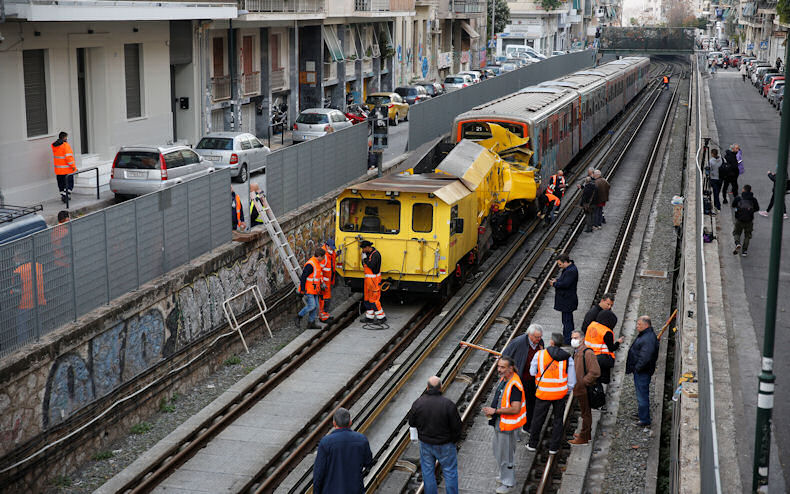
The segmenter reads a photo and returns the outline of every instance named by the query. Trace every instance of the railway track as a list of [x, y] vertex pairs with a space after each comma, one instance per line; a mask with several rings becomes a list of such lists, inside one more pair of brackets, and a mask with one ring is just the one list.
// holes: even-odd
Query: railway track
[[[277, 364], [253, 384], [249, 385], [234, 399], [204, 421], [182, 441], [172, 446], [145, 470], [127, 482], [121, 492], [150, 492], [240, 416], [265, 397], [310, 357], [314, 355], [345, 328], [355, 317], [355, 310], [349, 310], [338, 322], [323, 329], [316, 337], [302, 345], [292, 354]], [[339, 406], [351, 406], [373, 383], [378, 376], [401, 354], [416, 335], [426, 327], [439, 310], [425, 307], [415, 310], [415, 314], [403, 327], [362, 370], [330, 399], [313, 418], [272, 457], [240, 492], [271, 492], [312, 449], [331, 426], [331, 411]], [[503, 253], [498, 255], [484, 275], [473, 283], [453, 306], [444, 308], [446, 313], [432, 330], [429, 344], [420, 352], [409, 355], [392, 387], [382, 394], [379, 403], [367, 403], [357, 421], [364, 431], [374, 423], [382, 408], [400, 389], [397, 383], [406, 381], [430, 353], [456, 325], [487, 289], [500, 271], [505, 268], [522, 247], [527, 237], [537, 229], [539, 222], [534, 221], [517, 234]], [[468, 341], [478, 341], [491, 325], [518, 284], [514, 281], [508, 283], [499, 290], [498, 301], [487, 310], [483, 322], [467, 333]], [[576, 176], [583, 171], [598, 151], [610, 145], [613, 133], [604, 135], [588, 154], [591, 158], [579, 160]], [[614, 130], [633, 124], [634, 117], [625, 115], [612, 126]], [[527, 272], [537, 261], [540, 254], [536, 252], [518, 273]], [[551, 229], [543, 235], [541, 252], [557, 232]], [[456, 370], [468, 357], [459, 351], [455, 358]], [[554, 224], [559, 226], [566, 217], [561, 216]], [[309, 471], [301, 485], [309, 484]], [[520, 274], [510, 279], [520, 281], [524, 275]], [[570, 214], [573, 208], [564, 208], [564, 214]], [[645, 105], [643, 101], [632, 106]]]

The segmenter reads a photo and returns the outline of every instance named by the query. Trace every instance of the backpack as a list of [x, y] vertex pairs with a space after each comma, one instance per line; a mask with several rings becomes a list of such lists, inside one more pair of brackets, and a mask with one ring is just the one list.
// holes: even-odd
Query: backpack
[[750, 198], [746, 199], [744, 198], [740, 198], [735, 214], [735, 218], [740, 221], [747, 222], [753, 221], [754, 213], [755, 212], [754, 201]]

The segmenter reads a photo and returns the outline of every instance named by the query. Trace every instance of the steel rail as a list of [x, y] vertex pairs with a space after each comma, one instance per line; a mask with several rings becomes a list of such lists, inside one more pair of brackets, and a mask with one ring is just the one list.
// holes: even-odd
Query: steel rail
[[[563, 225], [564, 220], [571, 215], [573, 208], [567, 207], [549, 230], [528, 260], [522, 263], [516, 275], [511, 277], [494, 302], [490, 305], [482, 319], [464, 340], [476, 343], [482, 338], [493, 323], [506, 303], [543, 253], [550, 242]], [[397, 440], [388, 442], [394, 444], [386, 454], [386, 460], [373, 472], [367, 477], [373, 477], [366, 484], [366, 492], [372, 492], [379, 486], [408, 445], [407, 435], [403, 422], [394, 435], [400, 436]], [[446, 389], [454, 378], [471, 353], [468, 349], [458, 349], [443, 365], [439, 373]], [[527, 308], [513, 330], [505, 345], [507, 345], [523, 326], [527, 315], [531, 312], [545, 291], [554, 269], [552, 260], [551, 265]], [[497, 365], [492, 365], [477, 391], [462, 415], [462, 423], [467, 423], [470, 415], [475, 408], [483, 391], [493, 375]], [[584, 221], [578, 211], [575, 226], [560, 250], [565, 250], [574, 242], [579, 233]], [[648, 99], [644, 99], [634, 110], [633, 116], [629, 115], [624, 121], [626, 127], [632, 123]], [[573, 204], [581, 195], [578, 191], [569, 202]], [[660, 92], [645, 114], [649, 114]], [[599, 150], [597, 148], [588, 160], [589, 163]], [[608, 157], [614, 146], [604, 155]], [[416, 492], [423, 492], [422, 484]], [[577, 175], [583, 171], [584, 167], [579, 168]], [[446, 374], [441, 371], [451, 368]], [[616, 140], [622, 139], [622, 134]]]
[[[653, 172], [660, 145], [664, 140], [667, 123], [675, 105], [676, 97], [680, 87], [679, 82], [672, 94], [658, 132], [646, 167], [638, 188], [633, 197], [628, 218], [622, 224], [620, 238], [614, 258], [615, 262], [611, 266], [605, 285], [604, 292], [609, 292], [616, 281], [619, 269], [625, 259], [625, 252], [636, 225], [637, 217], [641, 209], [643, 199], [646, 192], [649, 179]], [[558, 455], [549, 455], [540, 481], [535, 492], [539, 494], [543, 494], [550, 482], [552, 471]], [[563, 427], [567, 427], [572, 407], [572, 399], [568, 399], [563, 415]], [[521, 492], [527, 492], [527, 484], [525, 484]], [[618, 159], [622, 158], [625, 153], [621, 153]]]

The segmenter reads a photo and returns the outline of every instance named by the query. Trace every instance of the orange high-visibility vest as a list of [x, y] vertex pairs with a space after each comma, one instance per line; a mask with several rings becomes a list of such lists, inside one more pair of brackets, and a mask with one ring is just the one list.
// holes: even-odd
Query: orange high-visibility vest
[[[20, 276], [22, 282], [21, 297], [19, 304], [19, 309], [26, 310], [34, 308], [33, 299], [34, 301], [31, 267], [31, 263], [27, 262], [16, 268], [13, 272]], [[36, 263], [36, 280], [37, 278], [36, 288], [38, 303], [37, 305], [46, 305], [46, 301], [44, 296], [43, 267], [40, 263]]]
[[547, 401], [556, 400], [560, 399], [567, 395], [568, 389], [567, 361], [559, 361], [555, 360], [549, 355], [548, 350], [544, 349], [537, 353], [538, 363], [537, 373], [535, 377], [536, 383], [536, 398]]
[[59, 146], [52, 145], [53, 158], [54, 164], [54, 171], [56, 175], [66, 175], [77, 171], [72, 148], [68, 142], [65, 142]]
[[550, 184], [546, 189], [553, 193], [559, 185], [559, 188], [564, 190], [565, 186], [565, 181], [564, 176], [560, 176], [556, 174], [550, 177]]
[[545, 194], [547, 198], [549, 203], [554, 203], [555, 207], [560, 205], [560, 200], [558, 197], [547, 190]]
[[663, 79], [663, 83], [666, 84], [669, 82], [669, 78], [666, 76], [664, 76]]
[[325, 253], [324, 260], [322, 265], [323, 275], [323, 279], [328, 288], [332, 279], [335, 268], [336, 256], [336, 252], [325, 244], [326, 245], [321, 246]]
[[615, 356], [614, 352], [610, 352], [607, 346], [604, 342], [604, 335], [608, 332], [612, 332], [612, 330], [606, 326], [600, 323], [594, 321], [587, 327], [585, 334], [585, 345], [589, 348], [593, 350], [596, 355], [610, 355], [614, 360]]
[[518, 429], [526, 424], [526, 398], [523, 386], [518, 374], [514, 372], [512, 376], [505, 386], [500, 401], [500, 408], [507, 408], [511, 406], [510, 396], [514, 387], [520, 390], [522, 394], [521, 405], [519, 412], [515, 414], [500, 414], [499, 426], [501, 431], [509, 431]]
[[240, 198], [238, 194], [234, 194], [235, 199], [234, 203], [235, 203], [236, 218], [238, 223], [240, 223], [243, 221], [242, 206]]
[[308, 261], [305, 266], [310, 265], [312, 266], [313, 270], [306, 280], [305, 289], [306, 294], [318, 295], [321, 290], [321, 285], [323, 278], [321, 262], [315, 257], [311, 257]]

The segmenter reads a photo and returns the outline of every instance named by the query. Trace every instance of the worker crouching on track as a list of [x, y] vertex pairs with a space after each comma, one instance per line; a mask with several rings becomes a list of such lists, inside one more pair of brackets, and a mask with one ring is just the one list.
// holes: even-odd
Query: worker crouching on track
[[323, 280], [324, 286], [321, 292], [319, 302], [319, 318], [321, 322], [330, 322], [331, 316], [328, 312], [331, 300], [331, 295], [332, 287], [335, 283], [335, 276], [336, 258], [337, 254], [335, 250], [335, 244], [333, 239], [327, 239], [321, 248], [325, 253], [324, 259], [322, 265]]
[[560, 198], [547, 188], [544, 193], [538, 199], [540, 211], [537, 215], [544, 220], [546, 225], [550, 225], [554, 219], [556, 213], [560, 207]]
[[296, 325], [300, 326], [302, 317], [308, 314], [308, 329], [320, 329], [315, 320], [318, 314], [319, 300], [320, 295], [323, 289], [323, 272], [322, 265], [324, 260], [325, 254], [324, 250], [320, 248], [314, 251], [314, 256], [308, 260], [303, 269], [300, 279], [300, 293], [304, 295], [306, 304], [299, 312], [296, 318]]
[[515, 361], [510, 357], [502, 356], [497, 363], [497, 368], [500, 379], [495, 390], [491, 406], [482, 408], [482, 412], [489, 418], [489, 425], [494, 426], [493, 445], [493, 450], [499, 469], [497, 494], [508, 493], [515, 484], [515, 478], [514, 457], [518, 431], [526, 422], [526, 405], [524, 399], [524, 390], [521, 380], [515, 370]]
[[364, 240], [359, 244], [362, 251], [362, 263], [364, 270], [365, 277], [364, 282], [364, 306], [366, 310], [365, 316], [359, 322], [386, 322], [386, 316], [383, 310], [380, 302], [381, 290], [381, 255], [373, 246], [372, 242]]

